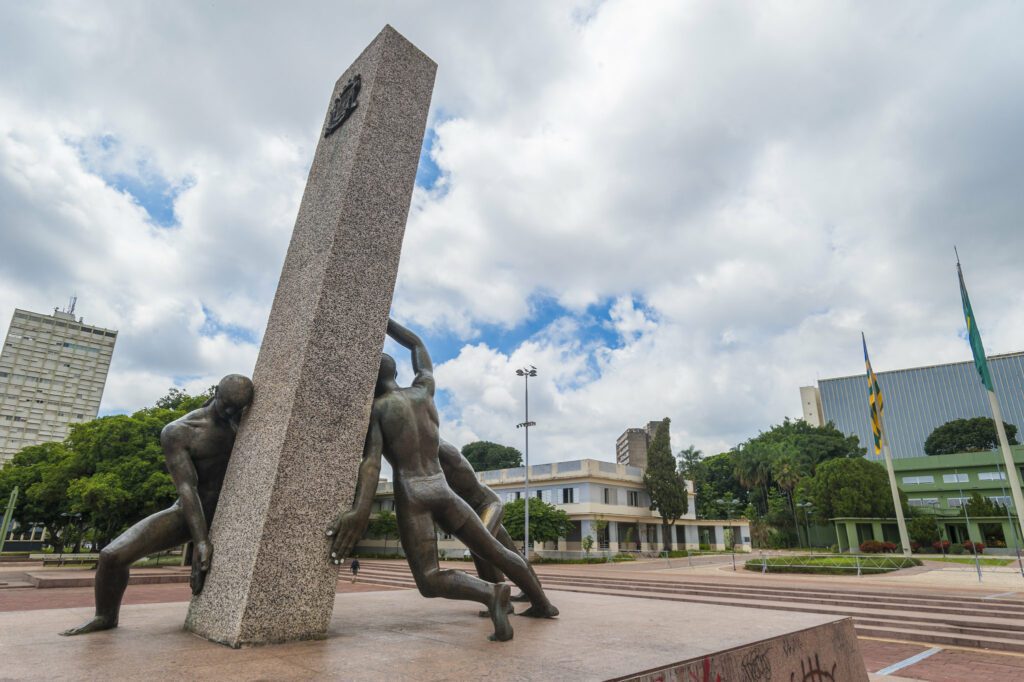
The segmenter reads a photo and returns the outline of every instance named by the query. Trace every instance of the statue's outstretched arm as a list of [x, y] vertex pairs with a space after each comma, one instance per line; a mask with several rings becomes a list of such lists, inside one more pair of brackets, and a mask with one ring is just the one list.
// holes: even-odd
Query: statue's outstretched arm
[[432, 397], [434, 393], [434, 382], [432, 372], [432, 362], [426, 347], [422, 340], [412, 331], [390, 318], [388, 319], [387, 334], [397, 342], [411, 351], [413, 369], [416, 375], [413, 385], [419, 385], [425, 387]]
[[350, 553], [365, 531], [368, 523], [380, 473], [383, 441], [377, 415], [373, 413], [364, 446], [363, 458], [359, 469], [355, 494], [351, 509], [341, 513], [327, 530], [327, 535], [333, 537], [330, 553], [331, 562], [337, 564]]

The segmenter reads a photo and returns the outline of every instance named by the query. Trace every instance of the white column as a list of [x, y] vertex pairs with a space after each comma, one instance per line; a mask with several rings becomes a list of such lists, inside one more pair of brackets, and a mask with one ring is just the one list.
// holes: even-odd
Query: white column
[[696, 525], [688, 524], [684, 526], [684, 536], [686, 548], [695, 550], [699, 549], [699, 540], [698, 529]]

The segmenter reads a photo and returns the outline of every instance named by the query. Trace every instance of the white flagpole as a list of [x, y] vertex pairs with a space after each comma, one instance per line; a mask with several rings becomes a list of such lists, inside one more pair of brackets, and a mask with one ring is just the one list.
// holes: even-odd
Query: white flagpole
[[1006, 433], [1002, 413], [998, 400], [994, 391], [987, 391], [999, 440], [1010, 489], [1017, 515], [1018, 523], [1024, 538], [1024, 498], [1022, 494], [1018, 475]]
[[908, 557], [912, 553], [898, 489], [891, 453], [884, 429], [884, 421], [880, 412], [879, 419], [881, 445], [890, 484], [903, 554]]

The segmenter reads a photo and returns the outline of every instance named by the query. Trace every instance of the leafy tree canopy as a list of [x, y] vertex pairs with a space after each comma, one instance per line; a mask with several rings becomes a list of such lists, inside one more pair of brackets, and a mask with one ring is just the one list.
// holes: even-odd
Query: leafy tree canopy
[[[530, 523], [530, 539], [535, 542], [554, 542], [561, 538], [566, 537], [573, 531], [574, 527], [566, 512], [537, 498], [531, 497], [529, 501]], [[504, 515], [503, 524], [513, 540], [524, 541], [525, 511], [524, 499], [519, 499], [508, 503], [504, 507]]]
[[[798, 486], [797, 498], [813, 502], [812, 513], [819, 522], [826, 522], [830, 518], [843, 517], [892, 518], [895, 514], [887, 474], [883, 466], [860, 457], [834, 459], [821, 464], [813, 477], [804, 479]], [[909, 512], [904, 497], [903, 502], [904, 509]]]
[[[652, 443], [647, 454], [647, 466], [644, 472], [643, 480], [651, 499], [651, 509], [659, 512], [666, 527], [671, 525], [688, 511], [688, 491], [685, 478], [680, 471], [676, 460], [672, 453], [670, 443], [670, 420], [666, 417], [658, 426]], [[665, 533], [666, 547], [669, 547], [669, 534]]]
[[101, 546], [132, 524], [146, 516], [169, 506], [176, 497], [176, 490], [166, 468], [158, 436], [163, 427], [206, 401], [210, 395], [192, 396], [173, 390], [158, 402], [178, 408], [158, 406], [141, 410], [131, 415], [113, 415], [74, 425], [65, 441], [27, 447], [18, 452], [0, 471], [0, 498], [5, 499], [15, 485], [22, 489], [14, 516], [24, 523], [42, 523], [59, 541], [72, 532], [69, 515], [80, 514], [81, 524], [90, 529], [94, 540]]
[[935, 516], [930, 514], [921, 514], [911, 517], [907, 522], [907, 530], [910, 540], [918, 543], [926, 548], [930, 548], [933, 543], [940, 540], [940, 531]]
[[173, 387], [169, 389], [167, 394], [156, 401], [155, 406], [160, 408], [188, 412], [203, 406], [204, 403], [213, 396], [217, 386], [211, 386], [204, 392], [194, 396], [190, 395], [184, 391]]
[[[998, 438], [994, 420], [986, 417], [953, 420], [935, 428], [925, 441], [924, 450], [927, 455], [939, 455], [993, 450], [999, 446]], [[1007, 438], [1011, 445], [1017, 444], [1016, 435], [1018, 430], [1015, 425], [1004, 422]]]
[[801, 480], [813, 475], [822, 463], [837, 459], [862, 457], [865, 453], [856, 436], [846, 436], [830, 423], [819, 428], [801, 420], [792, 421], [787, 419], [782, 424], [777, 425], [740, 445], [734, 455], [735, 475], [740, 485], [752, 492], [752, 500], [758, 513], [767, 515], [770, 492], [773, 488], [783, 491], [792, 506], [792, 494]]
[[687, 480], [695, 480], [702, 460], [703, 453], [691, 445], [679, 452], [677, 456], [679, 461], [679, 471]]
[[485, 471], [498, 469], [518, 467], [523, 465], [522, 453], [516, 448], [487, 441], [477, 441], [465, 445], [462, 449], [462, 453], [473, 467], [475, 471]]
[[696, 493], [696, 514], [698, 518], [726, 518], [728, 510], [716, 501], [720, 499], [726, 500], [739, 499], [742, 506], [746, 506], [748, 501], [748, 492], [739, 482], [734, 474], [736, 453], [726, 452], [702, 459], [694, 469], [693, 477]]
[[966, 506], [968, 514], [973, 517], [1007, 517], [1007, 508], [1003, 505], [999, 503], [982, 496], [978, 491], [972, 491]]

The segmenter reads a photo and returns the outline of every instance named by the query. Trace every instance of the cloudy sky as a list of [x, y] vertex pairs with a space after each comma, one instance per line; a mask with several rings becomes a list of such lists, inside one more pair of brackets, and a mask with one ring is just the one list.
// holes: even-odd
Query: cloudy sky
[[0, 11], [0, 335], [16, 306], [46, 312], [77, 293], [85, 321], [121, 330], [101, 412], [127, 412], [151, 403], [172, 385], [202, 389], [227, 372], [251, 373], [333, 81], [388, 22], [440, 64], [392, 313], [425, 335], [436, 361], [444, 433], [458, 445], [479, 438], [521, 445], [522, 383], [514, 368], [534, 364], [540, 375], [531, 384], [531, 461], [614, 457], [614, 439], [627, 427], [669, 416], [675, 449], [691, 444], [715, 454], [800, 411], [799, 385], [862, 371], [859, 331], [866, 332], [877, 370], [968, 359], [952, 249], [957, 244], [989, 354], [1024, 349], [1024, 188], [1024, 4], [1008, 2], [525, 2], [6, 2]]

